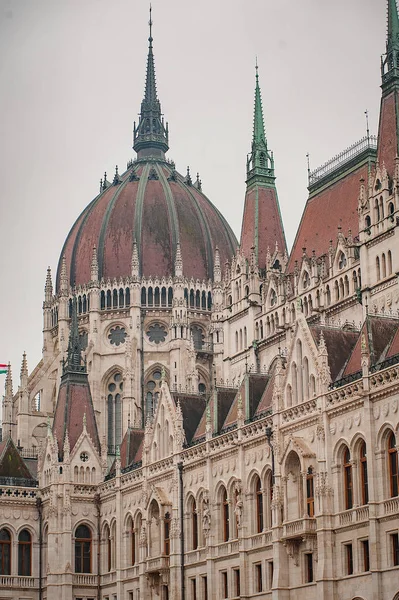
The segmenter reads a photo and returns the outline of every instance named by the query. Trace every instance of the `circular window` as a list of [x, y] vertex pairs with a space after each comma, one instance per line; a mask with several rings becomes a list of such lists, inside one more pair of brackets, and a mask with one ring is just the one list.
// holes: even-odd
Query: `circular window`
[[89, 456], [87, 452], [86, 451], [82, 451], [84, 452], [81, 452], [80, 456], [80, 460], [83, 462], [87, 462], [89, 460]]
[[156, 344], [162, 343], [166, 340], [167, 332], [165, 326], [157, 322], [150, 325], [147, 331], [147, 334], [149, 341]]
[[126, 331], [124, 327], [117, 326], [112, 328], [111, 329], [108, 335], [108, 338], [111, 344], [114, 345], [118, 346], [121, 344], [125, 343], [125, 339], [127, 335]]

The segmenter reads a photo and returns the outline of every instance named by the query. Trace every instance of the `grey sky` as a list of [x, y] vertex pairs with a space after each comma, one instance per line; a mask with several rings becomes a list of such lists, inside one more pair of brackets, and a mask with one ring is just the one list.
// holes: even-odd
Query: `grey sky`
[[[371, 131], [376, 134], [380, 99], [380, 55], [384, 51], [386, 28], [386, 0], [153, 0], [154, 48], [159, 98], [170, 128], [170, 157], [182, 174], [189, 164], [193, 175], [199, 170], [205, 193], [227, 218], [239, 238], [245, 188], [245, 160], [251, 143], [256, 54], [258, 59], [267, 137], [275, 156], [278, 190], [287, 239], [291, 247], [307, 196], [306, 152], [310, 152], [313, 169], [365, 135], [365, 108], [369, 110]], [[137, 0], [0, 0], [0, 142], [1, 194], [0, 253], [1, 292], [0, 299], [0, 362], [11, 360], [16, 391], [23, 350], [27, 351], [30, 372], [41, 357], [43, 291], [47, 265], [55, 272], [63, 242], [76, 217], [96, 194], [105, 169], [112, 179], [116, 163], [122, 173], [131, 156], [132, 124], [139, 110], [144, 86], [148, 31], [148, 1]]]

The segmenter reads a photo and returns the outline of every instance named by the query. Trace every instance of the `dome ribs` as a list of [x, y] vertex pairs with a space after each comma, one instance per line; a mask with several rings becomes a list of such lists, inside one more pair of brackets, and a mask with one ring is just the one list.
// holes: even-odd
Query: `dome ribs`
[[136, 199], [135, 211], [134, 220], [134, 234], [133, 236], [136, 240], [139, 251], [140, 270], [141, 274], [143, 273], [142, 252], [141, 237], [142, 239], [142, 217], [144, 198], [145, 191], [151, 166], [150, 164], [145, 164], [141, 172], [140, 179]]
[[197, 197], [195, 193], [193, 193], [191, 187], [187, 187], [187, 191], [190, 196], [194, 200], [197, 211], [201, 225], [202, 231], [205, 238], [205, 249], [206, 255], [204, 259], [205, 261], [205, 278], [210, 279], [213, 277], [213, 253], [214, 249], [212, 245], [212, 239], [207, 218], [205, 218], [204, 212]]
[[160, 179], [164, 192], [167, 204], [169, 216], [169, 220], [171, 229], [173, 256], [172, 259], [173, 261], [175, 257], [175, 253], [174, 249], [176, 248], [180, 238], [179, 235], [179, 221], [176, 209], [170, 187], [168, 183], [167, 178], [162, 167], [159, 167], [158, 171]]
[[[105, 238], [107, 234], [108, 228], [109, 223], [112, 212], [116, 202], [122, 191], [126, 186], [128, 182], [128, 179], [125, 179], [122, 184], [120, 184], [109, 203], [103, 218], [100, 231], [98, 243], [98, 258], [99, 276], [100, 280], [104, 275], [105, 245]], [[107, 270], [107, 276], [117, 276], [116, 273], [117, 272], [113, 273], [115, 266], [113, 263], [111, 270]]]
[[173, 257], [171, 237], [171, 225], [168, 211], [167, 202], [162, 184], [159, 180], [149, 180], [145, 192], [145, 201], [143, 205], [142, 216], [142, 225], [141, 258], [143, 269], [143, 275], [147, 276], [150, 275], [161, 277], [167, 276], [173, 273]]
[[[95, 244], [98, 254], [98, 280], [130, 277], [133, 242], [136, 238], [140, 262], [139, 275], [145, 277], [173, 277], [177, 242], [181, 244], [185, 276], [200, 281], [212, 278], [215, 247], [219, 247], [222, 262], [230, 259], [234, 252], [234, 234], [220, 213], [206, 197], [193, 186], [187, 186], [182, 175], [178, 174], [171, 165], [163, 161], [151, 159], [147, 161], [138, 161], [133, 167], [137, 176], [133, 181], [130, 170], [120, 175], [121, 181], [117, 187], [110, 186], [93, 200], [76, 221], [68, 235], [62, 252], [66, 257], [68, 277], [72, 286], [81, 286], [90, 282], [93, 247]], [[59, 287], [60, 266], [57, 275], [57, 291]], [[150, 170], [157, 176], [149, 180]]]

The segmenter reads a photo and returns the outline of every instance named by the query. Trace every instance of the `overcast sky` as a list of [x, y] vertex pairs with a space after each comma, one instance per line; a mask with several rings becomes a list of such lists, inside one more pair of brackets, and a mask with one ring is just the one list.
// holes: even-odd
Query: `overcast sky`
[[[371, 131], [376, 134], [380, 99], [380, 55], [385, 49], [387, 0], [152, 0], [154, 48], [158, 92], [170, 131], [170, 157], [182, 174], [189, 164], [193, 175], [199, 170], [204, 192], [225, 215], [239, 238], [245, 188], [245, 164], [251, 141], [255, 76], [254, 63], [257, 54], [269, 148], [274, 150], [278, 190], [287, 239], [291, 247], [307, 196], [306, 152], [310, 152], [311, 168], [315, 168], [366, 134], [365, 109], [369, 110]], [[43, 289], [48, 265], [54, 274], [63, 242], [76, 217], [97, 193], [104, 170], [111, 180], [117, 163], [121, 173], [132, 156], [132, 125], [138, 114], [144, 88], [148, 30], [148, 2], [143, 0], [0, 0], [0, 135], [1, 203], [0, 236], [1, 311], [0, 363], [11, 360], [16, 391], [23, 350], [27, 351], [29, 372], [41, 358]]]

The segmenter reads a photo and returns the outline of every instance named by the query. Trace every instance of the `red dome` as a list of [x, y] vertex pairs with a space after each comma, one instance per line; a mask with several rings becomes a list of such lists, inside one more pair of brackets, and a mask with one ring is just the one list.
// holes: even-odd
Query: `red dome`
[[[198, 188], [175, 171], [171, 164], [161, 160], [138, 160], [119, 179], [118, 184], [111, 184], [86, 207], [73, 226], [65, 242], [61, 256], [65, 255], [68, 276], [71, 286], [85, 284], [90, 281], [90, 268], [94, 245], [97, 249], [100, 280], [131, 276], [133, 241], [137, 242], [140, 264], [140, 276], [173, 276], [177, 242], [180, 242], [183, 264], [183, 273], [185, 277], [203, 280], [213, 277], [214, 251], [218, 246], [222, 267], [226, 260], [230, 260], [237, 246], [237, 241], [231, 229], [221, 214]], [[61, 262], [60, 258], [57, 275], [57, 290], [59, 286]]]

